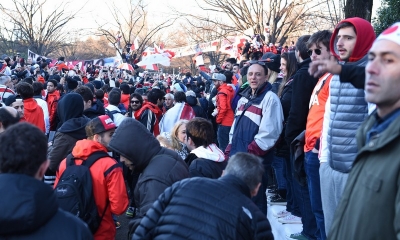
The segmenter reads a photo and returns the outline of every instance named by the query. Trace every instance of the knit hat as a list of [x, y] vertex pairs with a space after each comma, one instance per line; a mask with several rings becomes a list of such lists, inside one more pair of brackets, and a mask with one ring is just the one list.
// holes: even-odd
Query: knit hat
[[[176, 91], [184, 92], [184, 91], [180, 85], [179, 83], [175, 83], [173, 86], [173, 89], [174, 87]], [[172, 90], [172, 87], [171, 88]]]
[[100, 116], [95, 118], [91, 120], [91, 124], [89, 121], [88, 126], [93, 125], [94, 127], [93, 133], [96, 134], [98, 134], [116, 128], [116, 126], [112, 119], [107, 115], [102, 115]]
[[7, 97], [8, 98], [3, 99], [5, 105], [8, 106], [9, 106], [16, 101], [16, 95], [11, 95]]
[[280, 55], [275, 54], [270, 52], [268, 52], [264, 54], [260, 60], [260, 61], [265, 62], [268, 68], [269, 69], [275, 72], [279, 73], [280, 71]]
[[92, 83], [88, 83], [83, 86], [86, 86], [91, 89], [92, 93], [95, 93], [94, 85]]
[[58, 61], [64, 61], [66, 59], [64, 57], [60, 57], [59, 56]]
[[218, 73], [213, 73], [213, 76], [212, 74], [211, 80], [225, 81], [224, 82], [226, 81], [226, 76], [224, 74]]
[[77, 82], [74, 78], [70, 77], [67, 77], [67, 85], [68, 89], [72, 90], [76, 88], [77, 88], [78, 84], [78, 80]]
[[376, 40], [376, 41], [383, 40], [387, 40], [392, 41], [400, 45], [400, 22], [397, 22], [390, 27], [388, 28], [380, 34]]
[[186, 95], [186, 97], [192, 96], [190, 97], [196, 97], [196, 93], [194, 91], [190, 90], [185, 93]]

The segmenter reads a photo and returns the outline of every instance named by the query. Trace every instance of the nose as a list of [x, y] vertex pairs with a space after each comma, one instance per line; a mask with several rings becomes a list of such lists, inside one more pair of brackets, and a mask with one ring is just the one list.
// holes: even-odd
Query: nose
[[336, 44], [338, 47], [341, 46], [343, 46], [343, 38], [341, 37], [339, 37]]
[[378, 74], [379, 72], [379, 65], [377, 60], [376, 58], [372, 60], [368, 60], [365, 71], [370, 75], [374, 74]]

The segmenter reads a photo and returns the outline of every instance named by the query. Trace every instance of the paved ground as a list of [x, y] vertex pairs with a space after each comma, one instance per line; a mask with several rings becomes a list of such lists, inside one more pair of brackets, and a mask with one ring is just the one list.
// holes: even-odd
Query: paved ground
[[127, 218], [124, 213], [123, 215], [119, 216], [117, 216], [118, 221], [121, 223], [121, 228], [117, 229], [116, 240], [128, 240], [128, 231], [129, 233], [128, 225], [130, 218]]

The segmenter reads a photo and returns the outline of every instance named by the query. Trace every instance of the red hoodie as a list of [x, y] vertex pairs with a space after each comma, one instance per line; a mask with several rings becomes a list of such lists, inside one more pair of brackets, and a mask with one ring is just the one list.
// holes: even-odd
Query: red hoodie
[[48, 106], [49, 115], [50, 129], [51, 131], [55, 131], [56, 129], [56, 113], [58, 100], [60, 99], [60, 93], [57, 91], [55, 91], [51, 93], [48, 93], [46, 97], [46, 101]]
[[[357, 17], [349, 18], [341, 21], [337, 26], [344, 22], [351, 23], [355, 28], [357, 35], [355, 47], [349, 59], [349, 62], [355, 62], [366, 56], [374, 41], [376, 37], [375, 33], [370, 22], [369, 22], [364, 19]], [[336, 47], [337, 39], [336, 39], [339, 29], [336, 27], [332, 35], [330, 42], [330, 50], [333, 55], [338, 59], [340, 58], [336, 51], [337, 51], [337, 45]]]
[[[112, 218], [112, 213], [119, 215], [123, 213], [127, 209], [129, 202], [126, 190], [122, 169], [118, 164], [117, 161], [110, 157], [105, 157], [95, 162], [90, 169], [93, 182], [93, 194], [98, 210], [99, 215], [102, 215], [106, 206], [107, 206], [104, 216], [98, 229], [94, 235], [94, 240], [105, 240], [114, 239], [116, 234], [116, 230], [114, 222]], [[91, 153], [98, 151], [107, 152], [107, 149], [100, 143], [90, 140], [78, 140], [72, 151], [72, 155], [76, 158], [75, 163], [78, 164], [82, 164], [82, 161], [86, 160]], [[60, 178], [66, 167], [66, 158], [60, 164], [59, 168], [56, 174], [56, 180], [54, 186], [56, 187]], [[107, 205], [107, 201], [109, 201], [108, 207]]]
[[45, 132], [44, 114], [42, 109], [33, 98], [31, 98], [23, 100], [24, 106], [24, 117], [26, 121], [36, 126], [44, 132]]
[[121, 98], [120, 102], [125, 106], [125, 109], [128, 109], [129, 105], [129, 101], [130, 95], [128, 94], [121, 94]]

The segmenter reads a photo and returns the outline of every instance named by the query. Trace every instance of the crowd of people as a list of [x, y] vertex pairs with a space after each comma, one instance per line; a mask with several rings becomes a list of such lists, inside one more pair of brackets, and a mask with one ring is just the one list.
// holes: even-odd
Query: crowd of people
[[114, 239], [120, 225], [115, 216], [125, 214], [130, 219], [128, 239], [273, 239], [271, 227], [266, 217], [268, 204], [286, 205], [286, 209], [274, 214], [282, 224], [302, 223], [303, 231], [287, 236], [292, 239], [397, 239], [399, 230], [399, 164], [396, 160], [400, 103], [400, 23], [395, 24], [376, 38], [371, 23], [360, 18], [349, 18], [340, 22], [333, 31], [325, 30], [302, 36], [287, 50], [273, 46], [243, 52], [244, 60], [229, 58], [210, 72], [198, 70], [198, 75], [187, 74], [170, 75], [140, 71], [126, 71], [96, 66], [86, 66], [84, 71], [77, 66], [67, 67], [62, 56], [54, 66], [43, 58], [23, 60], [18, 56], [1, 61], [0, 90], [0, 191], [4, 193], [0, 206], [0, 236], [5, 238], [32, 239], [49, 239], [57, 235], [61, 239]]

